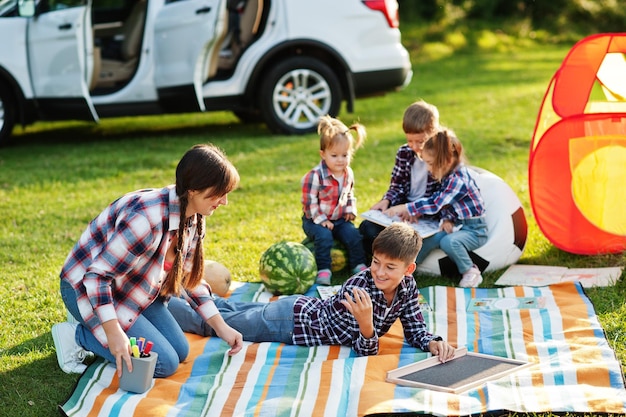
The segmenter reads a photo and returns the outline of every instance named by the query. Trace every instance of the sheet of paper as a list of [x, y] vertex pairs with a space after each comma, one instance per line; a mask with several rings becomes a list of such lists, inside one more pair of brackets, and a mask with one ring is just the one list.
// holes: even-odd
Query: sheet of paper
[[583, 287], [588, 288], [596, 286], [613, 286], [622, 273], [623, 267], [585, 268], [580, 268], [570, 269], [566, 267], [556, 266], [532, 265], [524, 265], [516, 264], [510, 266], [494, 284], [504, 286], [545, 286], [565, 282], [579, 281]]
[[[386, 215], [381, 211], [377, 210], [370, 210], [359, 214], [364, 218], [372, 222], [386, 227], [395, 222], [403, 222], [399, 217], [390, 217]], [[434, 220], [426, 219], [422, 219], [415, 223], [409, 223], [423, 238], [431, 236], [439, 231], [439, 222]]]
[[341, 289], [342, 285], [326, 286], [318, 285], [317, 290], [319, 294], [321, 299], [327, 299], [333, 296], [334, 295]]

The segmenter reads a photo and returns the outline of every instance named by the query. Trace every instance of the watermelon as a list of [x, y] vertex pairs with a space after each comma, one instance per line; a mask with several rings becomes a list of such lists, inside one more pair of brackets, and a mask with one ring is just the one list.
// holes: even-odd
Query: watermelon
[[[331, 270], [333, 274], [342, 273], [349, 273], [348, 269], [347, 255], [347, 251], [344, 245], [338, 240], [334, 240], [333, 246], [331, 249]], [[310, 251], [314, 253], [315, 247], [314, 242], [307, 237], [302, 242]]]
[[317, 273], [317, 267], [313, 253], [306, 247], [300, 243], [294, 242], [281, 241], [272, 245], [261, 255], [259, 268], [261, 279], [267, 290], [276, 295], [304, 294], [314, 284]]

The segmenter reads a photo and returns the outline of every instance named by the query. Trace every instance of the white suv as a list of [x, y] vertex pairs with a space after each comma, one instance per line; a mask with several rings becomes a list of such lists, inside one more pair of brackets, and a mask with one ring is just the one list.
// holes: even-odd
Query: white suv
[[392, 91], [403, 87], [411, 80], [412, 72], [408, 53], [401, 43], [396, 0], [0, 0], [0, 145], [8, 141], [15, 124], [27, 125], [39, 120], [98, 120], [105, 117], [218, 110], [231, 110], [243, 121], [264, 121], [273, 132], [295, 134], [314, 131], [321, 115], [338, 113], [342, 101], [346, 100], [348, 111], [352, 112], [355, 98]]

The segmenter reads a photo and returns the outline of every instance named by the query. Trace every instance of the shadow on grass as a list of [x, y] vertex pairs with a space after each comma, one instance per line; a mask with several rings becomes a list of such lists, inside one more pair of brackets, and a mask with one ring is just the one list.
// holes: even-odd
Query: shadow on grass
[[[79, 375], [68, 375], [62, 372], [57, 363], [54, 351], [50, 355], [13, 368], [0, 374], [0, 396], [2, 407], [0, 414], [24, 417], [35, 417], [58, 416], [58, 405], [64, 402], [70, 395], [78, 379]], [[0, 361], [7, 363], [19, 362], [22, 357], [26, 357], [29, 352], [38, 351], [45, 351], [51, 343], [51, 335], [47, 333], [5, 350], [0, 351]], [[1, 414], [6, 412], [10, 414]]]
[[258, 136], [271, 134], [266, 126], [262, 124], [243, 123], [236, 121], [226, 121], [210, 118], [204, 114], [191, 114], [172, 116], [144, 116], [104, 119], [99, 123], [75, 121], [63, 122], [41, 122], [25, 128], [17, 126], [9, 142], [4, 148], [30, 147], [34, 145], [77, 144], [110, 142], [122, 140], [126, 141], [141, 138], [150, 138], [207, 136], [207, 139], [237, 137], [243, 139], [251, 139]]
[[558, 248], [553, 245], [549, 245], [540, 255], [525, 257], [521, 263], [535, 265], [545, 265], [558, 266], [567, 265], [571, 268], [595, 268], [608, 267], [623, 266], [624, 262], [624, 253], [589, 255], [581, 255], [569, 253]]

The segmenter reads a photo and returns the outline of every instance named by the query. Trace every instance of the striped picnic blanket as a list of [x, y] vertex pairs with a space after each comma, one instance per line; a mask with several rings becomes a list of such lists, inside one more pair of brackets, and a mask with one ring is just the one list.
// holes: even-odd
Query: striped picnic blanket
[[[246, 343], [243, 351], [232, 357], [225, 354], [229, 347], [217, 338], [203, 338], [188, 334], [191, 345], [190, 357], [172, 377], [156, 380], [145, 394], [130, 394], [118, 389], [118, 380], [112, 365], [99, 361], [91, 365], [80, 378], [74, 391], [60, 409], [69, 416], [362, 416], [378, 413], [422, 412], [438, 415], [467, 415], [502, 410], [521, 412], [589, 412], [626, 413], [626, 392], [621, 367], [607, 341], [590, 302], [579, 283], [564, 283], [547, 287], [514, 287], [487, 289], [470, 289], [436, 286], [421, 290], [433, 311], [424, 311], [430, 328], [456, 346], [467, 346], [469, 350], [536, 363], [529, 367], [461, 394], [455, 394], [401, 386], [385, 382], [387, 371], [424, 359], [430, 355], [404, 344], [399, 321], [383, 339], [379, 355], [372, 357], [356, 357], [348, 347], [328, 346], [311, 348], [272, 343]], [[240, 300], [270, 301], [271, 297], [260, 284], [246, 284], [234, 291], [231, 297]]]

